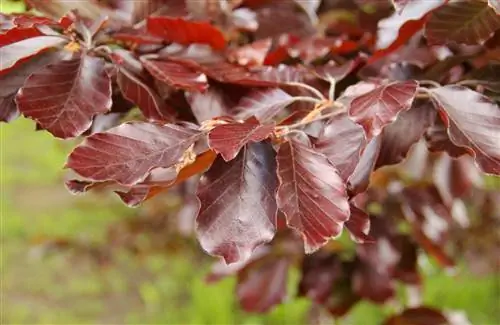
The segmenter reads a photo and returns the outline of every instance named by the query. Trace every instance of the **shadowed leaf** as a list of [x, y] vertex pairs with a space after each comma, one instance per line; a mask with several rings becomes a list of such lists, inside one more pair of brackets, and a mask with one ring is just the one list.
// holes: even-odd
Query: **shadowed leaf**
[[260, 121], [264, 122], [276, 116], [280, 111], [293, 102], [293, 97], [279, 88], [270, 88], [272, 89], [258, 90], [254, 90], [249, 94], [243, 97], [234, 109], [238, 116], [244, 119], [254, 116]]
[[277, 180], [275, 172], [275, 154], [270, 144], [265, 142], [247, 144], [236, 158], [226, 163], [222, 157], [217, 158], [213, 165], [205, 174], [200, 183], [197, 194], [200, 202], [200, 208], [197, 220], [197, 236], [202, 247], [211, 255], [222, 256], [228, 264], [246, 260], [250, 257], [253, 250], [258, 246], [272, 240], [276, 230], [276, 219], [277, 211], [275, 195]]
[[422, 306], [422, 307], [413, 308], [405, 309], [400, 315], [392, 316], [383, 323], [383, 325], [444, 325], [450, 324], [449, 323], [448, 319], [444, 316], [442, 312], [436, 309]]
[[189, 91], [204, 91], [208, 86], [208, 81], [205, 75], [202, 73], [186, 67], [185, 66], [175, 62], [162, 61], [156, 60], [141, 60], [144, 66], [151, 74], [154, 77], [158, 80], [174, 87]]

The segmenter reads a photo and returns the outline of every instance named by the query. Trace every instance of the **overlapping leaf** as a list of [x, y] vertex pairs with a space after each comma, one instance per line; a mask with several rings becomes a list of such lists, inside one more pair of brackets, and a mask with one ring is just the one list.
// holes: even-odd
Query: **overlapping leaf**
[[157, 90], [143, 78], [124, 68], [120, 68], [117, 74], [117, 83], [124, 97], [128, 100], [136, 104], [147, 119], [155, 121], [168, 121], [172, 120], [172, 113], [161, 98]]
[[2, 59], [0, 63], [0, 72], [7, 70], [15, 66], [17, 62], [21, 61], [53, 47], [58, 47], [63, 45], [69, 41], [66, 38], [58, 36], [45, 36], [34, 27], [30, 28], [15, 28], [10, 30], [3, 34], [0, 34], [0, 56]]
[[325, 253], [319, 252], [315, 254], [305, 256], [302, 261], [302, 277], [299, 284], [298, 295], [307, 297], [320, 304], [325, 303], [334, 289], [334, 282], [339, 280], [342, 276], [342, 268], [341, 261], [338, 256], [330, 253]]
[[162, 126], [150, 123], [138, 122], [126, 123], [102, 133], [97, 133], [90, 136], [70, 154], [66, 167], [71, 168], [80, 175], [91, 181], [106, 181], [111, 180], [123, 185], [134, 185], [144, 180], [153, 169], [161, 167], [166, 168], [171, 167], [177, 164], [191, 145], [199, 138], [200, 132], [192, 129], [170, 124]]
[[238, 282], [236, 286], [236, 293], [241, 307], [248, 312], [258, 312], [263, 313], [268, 311], [276, 305], [283, 302], [286, 297], [287, 290], [288, 270], [291, 262], [285, 257], [279, 258], [274, 258], [261, 261], [258, 260], [250, 264], [238, 274]]
[[203, 248], [212, 255], [222, 256], [228, 264], [247, 260], [256, 247], [273, 239], [276, 229], [276, 221], [277, 209], [275, 195], [277, 184], [275, 154], [271, 145], [265, 141], [258, 143], [249, 143], [239, 154], [236, 158], [229, 162], [225, 162], [223, 158], [219, 157], [202, 179], [197, 194], [200, 201], [200, 210], [196, 221], [197, 225], [197, 236]]
[[346, 227], [350, 234], [352, 239], [356, 242], [362, 244], [371, 242], [372, 238], [368, 236], [370, 229], [370, 218], [368, 214], [351, 203], [350, 208], [351, 214], [348, 221], [345, 224]]
[[445, 44], [451, 42], [461, 43], [471, 45], [482, 44], [493, 35], [496, 30], [500, 29], [500, 17], [485, 1], [475, 0], [470, 1], [458, 1], [450, 2], [439, 8], [432, 13], [430, 18], [425, 27], [425, 34], [429, 42], [433, 44]]
[[259, 123], [257, 119], [251, 118], [242, 123], [236, 122], [231, 122], [224, 124], [218, 125], [209, 132], [208, 139], [209, 145], [215, 152], [220, 153], [225, 161], [229, 161], [235, 158], [243, 146], [244, 146], [249, 142], [259, 142], [264, 140], [269, 137], [274, 130], [274, 124], [263, 125]]
[[284, 212], [288, 225], [296, 230], [302, 235], [306, 253], [312, 253], [327, 243], [330, 239], [338, 236], [342, 231], [344, 222], [348, 220], [350, 211], [344, 182], [335, 168], [324, 155], [297, 140], [292, 139], [280, 145], [277, 158], [278, 164], [278, 175], [280, 183], [277, 194], [278, 207]]
[[104, 60], [84, 54], [75, 53], [72, 58], [65, 60], [59, 60], [37, 71], [30, 76], [18, 93], [16, 99], [18, 107], [22, 114], [33, 119], [43, 128], [47, 130], [57, 137], [66, 138], [78, 136], [89, 128], [95, 115], [107, 112], [111, 107], [111, 82], [104, 68]]
[[467, 154], [467, 150], [454, 144], [450, 139], [447, 129], [442, 120], [442, 119], [437, 116], [435, 120], [433, 125], [429, 127], [424, 135], [426, 142], [429, 151], [434, 152], [446, 151], [446, 153], [455, 158]]
[[7, 73], [0, 76], [0, 121], [8, 122], [18, 116], [19, 113], [15, 101], [15, 97], [17, 93], [22, 86], [29, 75], [44, 67], [46, 65], [58, 59], [58, 53], [47, 53], [33, 58], [27, 62], [21, 65], [14, 70], [12, 70]]
[[188, 21], [182, 18], [165, 17], [155, 16], [149, 16], [147, 22], [148, 31], [152, 34], [163, 38], [168, 41], [186, 45], [197, 43], [200, 44], [207, 44], [215, 49], [220, 50], [224, 48], [226, 44], [224, 36], [217, 28], [206, 22], [200, 22]]
[[484, 172], [500, 175], [500, 108], [483, 95], [467, 88], [459, 86], [444, 86], [430, 90], [434, 100], [436, 101], [441, 112], [451, 140], [456, 145], [465, 148], [473, 154], [477, 163]]
[[208, 86], [208, 82], [207, 77], [203, 73], [196, 71], [178, 63], [174, 62], [154, 60], [142, 60], [144, 67], [157, 79], [171, 86], [190, 91], [204, 91]]
[[260, 121], [264, 122], [274, 117], [284, 108], [294, 101], [293, 97], [286, 92], [278, 88], [269, 88], [271, 89], [259, 90], [254, 90], [249, 94], [241, 99], [237, 106], [234, 109], [238, 116], [244, 119], [254, 116]]
[[362, 127], [350, 120], [346, 114], [340, 114], [329, 120], [315, 143], [315, 147], [326, 156], [333, 165], [337, 168], [338, 172], [342, 179], [347, 180], [354, 170], [359, 161], [361, 153], [366, 145], [365, 136]]
[[270, 49], [273, 41], [269, 38], [266, 39], [258, 40], [254, 42], [235, 49], [231, 51], [228, 55], [229, 60], [243, 66], [251, 66], [258, 65], [258, 66], [263, 64]]
[[416, 95], [418, 83], [415, 81], [405, 81], [403, 82], [395, 82], [378, 87], [371, 91], [352, 100], [349, 109], [349, 116], [357, 123], [363, 126], [369, 140], [370, 139], [380, 134], [385, 126], [395, 121], [399, 113], [409, 109]]

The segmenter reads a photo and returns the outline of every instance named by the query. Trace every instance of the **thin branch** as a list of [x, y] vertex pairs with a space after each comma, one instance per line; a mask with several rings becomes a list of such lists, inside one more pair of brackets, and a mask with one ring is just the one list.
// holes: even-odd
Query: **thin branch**
[[287, 83], [287, 85], [301, 87], [308, 90], [316, 95], [319, 99], [326, 100], [328, 99], [318, 90], [313, 87], [303, 83], [297, 82], [289, 82], [291, 83]]
[[310, 102], [315, 104], [318, 105], [324, 102], [324, 100], [317, 99], [312, 97], [302, 96], [295, 96], [294, 98], [293, 96], [293, 101], [299, 101]]
[[441, 87], [441, 86], [442, 85], [437, 82], [430, 80], [418, 80], [419, 84], [424, 85], [432, 86], [436, 88]]
[[328, 96], [329, 100], [333, 101], [334, 99], [335, 94], [336, 80], [333, 78], [329, 78], [330, 85], [329, 90], [329, 94]]

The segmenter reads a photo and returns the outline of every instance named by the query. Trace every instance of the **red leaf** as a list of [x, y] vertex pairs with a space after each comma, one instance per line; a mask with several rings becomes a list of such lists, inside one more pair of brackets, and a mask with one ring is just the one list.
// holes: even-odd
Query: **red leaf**
[[498, 77], [500, 74], [500, 64], [491, 63], [479, 69], [473, 70], [467, 79], [468, 79], [476, 83], [493, 92], [500, 93], [500, 81]]
[[90, 127], [94, 116], [109, 111], [112, 105], [111, 94], [111, 82], [105, 71], [105, 60], [80, 53], [75, 53], [71, 59], [55, 62], [37, 71], [30, 76], [18, 93], [16, 99], [18, 107], [22, 114], [33, 119], [42, 127], [57, 137], [64, 138], [74, 137], [80, 135]]
[[198, 131], [171, 124], [161, 126], [150, 123], [136, 122], [134, 123], [126, 123], [102, 133], [97, 133], [90, 136], [70, 154], [66, 167], [71, 168], [80, 175], [92, 181], [104, 181], [111, 180], [123, 185], [134, 185], [144, 180], [153, 169], [161, 167], [166, 168], [171, 167], [179, 163], [184, 154], [188, 149], [201, 135]]
[[357, 59], [351, 60], [339, 66], [330, 62], [324, 65], [315, 68], [313, 72], [320, 78], [327, 81], [334, 80], [337, 82], [343, 79], [356, 68], [357, 68], [360, 63], [361, 59]]
[[436, 309], [428, 307], [419, 307], [413, 308], [405, 309], [401, 314], [391, 317], [385, 321], [383, 325], [444, 325], [451, 324], [448, 320], [443, 314], [442, 312]]
[[237, 104], [231, 102], [230, 98], [228, 98], [223, 90], [211, 86], [208, 90], [202, 93], [196, 92], [190, 93], [186, 93], [186, 98], [196, 119], [200, 123], [217, 117], [226, 116], [230, 116], [230, 107]]
[[239, 273], [238, 280], [236, 287], [236, 294], [243, 310], [247, 312], [254, 312], [263, 313], [267, 312], [274, 306], [283, 302], [286, 297], [287, 288], [288, 272], [290, 265], [290, 261], [284, 257], [280, 258], [276, 258], [260, 261], [258, 260], [248, 265]]
[[273, 239], [276, 229], [276, 218], [277, 212], [275, 194], [277, 183], [275, 168], [274, 151], [269, 143], [262, 142], [248, 144], [233, 161], [226, 162], [219, 156], [202, 180], [197, 193], [201, 205], [199, 214], [197, 218], [197, 235], [202, 247], [211, 255], [222, 256], [228, 264], [247, 260], [256, 247]]
[[471, 45], [482, 44], [492, 36], [497, 29], [500, 29], [500, 17], [486, 2], [480, 1], [460, 1], [456, 2], [450, 2], [434, 11], [426, 25], [425, 32], [426, 37], [431, 44], [444, 44], [452, 42], [461, 43]]
[[373, 239], [368, 235], [370, 231], [370, 218], [368, 214], [362, 210], [358, 208], [351, 203], [350, 208], [351, 214], [348, 221], [345, 224], [345, 226], [350, 233], [352, 240], [360, 244], [373, 242]]
[[210, 131], [208, 138], [209, 146], [216, 152], [222, 155], [222, 156], [226, 162], [235, 158], [243, 146], [244, 146], [249, 142], [259, 142], [264, 140], [270, 136], [274, 129], [274, 125], [261, 125], [256, 118], [251, 118], [242, 123], [234, 122], [218, 125]]
[[369, 140], [370, 139], [380, 134], [385, 126], [395, 121], [399, 113], [409, 109], [417, 92], [418, 83], [415, 81], [406, 81], [404, 82], [395, 82], [381, 86], [371, 91], [352, 100], [349, 109], [349, 115], [355, 122], [363, 126]]
[[382, 166], [396, 164], [402, 161], [406, 156], [411, 147], [420, 140], [428, 128], [434, 123], [436, 112], [430, 101], [421, 101], [415, 103], [414, 107], [406, 111], [401, 112], [395, 121], [384, 129], [381, 136], [382, 136], [380, 152], [375, 168], [378, 168]]
[[23, 29], [19, 28], [15, 28], [8, 31], [4, 34], [0, 34], [0, 56], [2, 59], [0, 63], [0, 72], [11, 68], [19, 61], [33, 56], [52, 47], [58, 47], [69, 41], [63, 37], [55, 36], [44, 36], [35, 28], [27, 28]]
[[431, 93], [438, 106], [445, 123], [448, 129], [448, 133], [452, 142], [456, 145], [465, 148], [473, 154], [476, 162], [484, 172], [493, 174], [500, 175], [500, 108], [483, 95], [464, 87], [458, 86], [447, 86], [432, 89]]
[[23, 85], [28, 77], [30, 75], [58, 58], [58, 53], [49, 53], [40, 55], [31, 59], [27, 62], [20, 65], [14, 70], [12, 70], [7, 73], [0, 76], [0, 121], [9, 122], [18, 116], [19, 112], [17, 108], [17, 105], [14, 100], [17, 93]]
[[321, 250], [319, 253], [304, 256], [302, 263], [302, 277], [299, 284], [298, 295], [307, 297], [317, 303], [324, 304], [329, 297], [333, 293], [334, 287], [334, 283], [342, 278], [342, 266], [341, 261], [338, 256], [330, 253], [323, 253]]
[[254, 116], [260, 121], [264, 122], [271, 119], [279, 113], [283, 109], [294, 101], [293, 97], [279, 88], [270, 88], [272, 89], [258, 90], [254, 90], [249, 94], [242, 98], [234, 110], [237, 112], [238, 116], [244, 119]]
[[334, 117], [328, 121], [315, 144], [315, 148], [325, 155], [329, 160], [337, 169], [342, 179], [347, 180], [354, 170], [359, 161], [361, 153], [366, 145], [366, 139], [362, 127], [350, 120], [346, 114], [342, 114]]
[[112, 37], [118, 41], [127, 42], [139, 45], [148, 44], [163, 44], [163, 39], [152, 35], [148, 33], [145, 29], [138, 29], [124, 28], [115, 33], [112, 34]]
[[368, 188], [369, 183], [371, 174], [375, 167], [380, 151], [382, 140], [380, 136], [378, 136], [369, 141], [362, 153], [358, 163], [352, 173], [349, 177], [347, 182], [349, 194], [353, 196], [360, 193], [364, 191]]
[[124, 97], [128, 100], [136, 104], [140, 109], [145, 117], [150, 120], [163, 122], [172, 120], [172, 113], [161, 98], [156, 89], [149, 85], [147, 81], [124, 68], [120, 68], [117, 75], [117, 83]]
[[171, 86], [185, 90], [192, 91], [204, 91], [208, 86], [208, 81], [206, 76], [202, 73], [186, 67], [178, 63], [170, 61], [148, 60], [141, 60], [144, 66], [151, 74], [154, 78]]
[[344, 222], [348, 220], [349, 214], [349, 207], [344, 183], [337, 171], [324, 155], [298, 141], [293, 139], [282, 144], [279, 149], [277, 158], [278, 164], [278, 176], [280, 183], [277, 194], [278, 207], [284, 212], [288, 226], [298, 231], [303, 237], [306, 253], [311, 253], [323, 246], [331, 239], [341, 234]]
[[181, 18], [164, 17], [156, 16], [149, 16], [147, 22], [147, 27], [149, 32], [154, 35], [161, 37], [165, 40], [185, 45], [189, 45], [194, 43], [207, 44], [218, 50], [224, 49], [226, 44], [224, 36], [217, 28], [206, 22], [198, 22], [188, 21]]
[[465, 148], [457, 146], [451, 141], [447, 131], [447, 128], [439, 117], [436, 116], [434, 123], [431, 127], [428, 128], [424, 136], [429, 151], [434, 152], [446, 151], [449, 155], [456, 158], [461, 156], [467, 154], [467, 150]]

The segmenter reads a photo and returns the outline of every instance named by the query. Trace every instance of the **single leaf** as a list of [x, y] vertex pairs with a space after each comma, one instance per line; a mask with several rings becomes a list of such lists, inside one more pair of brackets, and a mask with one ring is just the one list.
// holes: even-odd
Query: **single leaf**
[[197, 236], [203, 248], [212, 255], [222, 256], [228, 264], [248, 260], [256, 247], [272, 240], [276, 230], [276, 219], [277, 211], [275, 195], [277, 184], [277, 178], [275, 172], [275, 154], [270, 144], [265, 142], [247, 144], [236, 158], [229, 162], [225, 162], [221, 157], [217, 158], [200, 183], [197, 194], [200, 201], [200, 210], [196, 221], [197, 227]]
[[500, 81], [498, 77], [500, 74], [500, 64], [496, 64], [492, 63], [485, 66], [479, 69], [473, 70], [470, 75], [467, 76], [467, 80], [474, 82], [493, 92], [500, 93]]
[[474, 157], [476, 162], [484, 172], [493, 174], [500, 175], [500, 108], [483, 95], [467, 88], [459, 86], [445, 86], [443, 87], [435, 88], [431, 90], [432, 97], [436, 101], [442, 117], [447, 128], [451, 140], [455, 145], [466, 148]]
[[423, 307], [411, 308], [406, 309], [398, 315], [392, 316], [383, 323], [383, 325], [426, 325], [430, 324], [437, 325], [446, 325], [451, 324], [442, 312], [436, 309], [429, 307], [421, 306]]
[[72, 169], [86, 179], [94, 181], [104, 181], [111, 180], [126, 186], [134, 185], [144, 180], [153, 169], [161, 167], [166, 168], [171, 167], [179, 163], [184, 154], [188, 149], [200, 136], [200, 132], [192, 129], [172, 124], [160, 125], [142, 122], [126, 123], [102, 133], [97, 133], [90, 136], [70, 154], [66, 166]]
[[302, 235], [306, 253], [311, 253], [323, 246], [331, 239], [341, 235], [344, 222], [348, 220], [349, 214], [349, 205], [347, 199], [345, 184], [335, 168], [324, 155], [297, 140], [292, 139], [280, 145], [277, 156], [279, 185], [277, 196], [278, 207], [284, 212], [288, 226], [296, 230]]
[[314, 68], [313, 72], [320, 78], [327, 81], [334, 80], [338, 82], [345, 78], [345, 77], [355, 69], [356, 69], [361, 62], [361, 59], [357, 59], [351, 60], [341, 65], [337, 65], [330, 62], [324, 65]]
[[124, 97], [137, 105], [147, 119], [154, 121], [171, 121], [173, 113], [166, 105], [155, 88], [144, 79], [130, 71], [124, 68], [120, 68], [117, 74], [117, 83]]
[[209, 132], [208, 137], [208, 141], [209, 145], [213, 150], [221, 155], [225, 161], [229, 161], [235, 158], [243, 146], [244, 146], [249, 142], [259, 142], [264, 140], [269, 137], [274, 130], [274, 125], [261, 125], [256, 118], [250, 118], [242, 123], [236, 122], [230, 122], [226, 124], [218, 125]]
[[71, 59], [58, 61], [38, 70], [29, 77], [17, 94], [16, 101], [22, 114], [35, 120], [42, 128], [47, 130], [57, 137], [62, 138], [74, 137], [80, 135], [90, 127], [94, 116], [109, 111], [112, 105], [111, 94], [111, 81], [105, 70], [105, 63], [102, 59], [79, 53], [75, 53]]
[[347, 180], [348, 187], [348, 191], [351, 196], [361, 193], [367, 189], [370, 181], [370, 177], [375, 167], [380, 151], [382, 140], [381, 136], [377, 136], [368, 142], [368, 143], [364, 149], [360, 158], [354, 170]]
[[56, 53], [46, 53], [33, 58], [5, 74], [0, 75], [0, 121], [7, 122], [11, 121], [19, 115], [19, 113], [15, 99], [16, 94], [23, 85], [28, 77], [28, 76], [52, 62], [58, 59], [59, 55], [56, 51]]
[[285, 300], [287, 289], [288, 271], [291, 263], [287, 258], [283, 257], [280, 258], [276, 257], [262, 261], [258, 260], [249, 264], [238, 274], [238, 282], [236, 286], [236, 294], [241, 307], [247, 312], [256, 312], [263, 313], [268, 311], [276, 305], [281, 303]]
[[26, 59], [51, 48], [60, 46], [68, 42], [67, 38], [56, 36], [35, 36], [36, 34], [40, 35], [40, 33], [33, 28], [20, 30], [14, 29], [4, 34], [0, 34], [0, 56], [2, 59], [0, 63], [0, 72], [14, 67], [16, 63], [24, 59]]
[[368, 139], [370, 139], [380, 134], [385, 126], [395, 121], [400, 112], [408, 110], [411, 106], [417, 92], [418, 82], [409, 80], [411, 81], [395, 82], [381, 86], [365, 94], [355, 98], [351, 102], [349, 108], [349, 115], [353, 121], [363, 126]]
[[191, 107], [193, 113], [199, 123], [212, 119], [216, 117], [231, 115], [229, 114], [230, 108], [229, 100], [221, 90], [210, 87], [206, 92], [202, 93], [196, 92], [190, 93], [186, 93], [186, 98]]
[[335, 116], [328, 121], [314, 145], [317, 150], [324, 154], [337, 169], [342, 179], [347, 180], [354, 170], [359, 161], [361, 153], [364, 149], [367, 143], [362, 127], [350, 120], [346, 114], [340, 114]]
[[360, 244], [373, 242], [373, 239], [368, 235], [370, 231], [370, 218], [368, 214], [364, 211], [355, 206], [351, 202], [350, 207], [351, 214], [348, 221], [345, 224], [345, 226], [349, 232], [352, 240]]
[[320, 252], [319, 253], [304, 256], [302, 260], [302, 276], [299, 284], [298, 293], [298, 297], [306, 297], [320, 304], [324, 304], [333, 292], [334, 288], [334, 283], [342, 278], [342, 267], [340, 258], [336, 255], [329, 253]]
[[408, 235], [399, 235], [396, 237], [397, 241], [397, 247], [401, 254], [400, 259], [394, 270], [393, 277], [401, 281], [406, 284], [415, 285], [421, 285], [422, 278], [419, 272], [418, 257], [419, 259], [419, 247], [417, 243]]
[[185, 45], [189, 45], [194, 43], [210, 45], [213, 49], [219, 50], [224, 49], [226, 42], [224, 36], [220, 30], [206, 22], [200, 22], [188, 21], [184, 19], [171, 17], [150, 16], [147, 20], [147, 29], [152, 34], [161, 37], [165, 40]]
[[269, 88], [271, 89], [259, 90], [254, 90], [246, 96], [243, 97], [235, 108], [235, 111], [239, 117], [244, 119], [255, 116], [259, 121], [264, 122], [273, 118], [283, 109], [294, 101], [294, 98], [286, 92], [278, 88]]
[[138, 29], [128, 28], [124, 28], [112, 34], [113, 38], [119, 41], [133, 44], [137, 45], [152, 44], [160, 45], [164, 43], [163, 39], [159, 37], [149, 34], [145, 28]]
[[162, 61], [156, 60], [141, 60], [144, 66], [154, 78], [171, 86], [174, 87], [189, 91], [205, 91], [208, 87], [208, 81], [206, 75], [202, 73], [186, 67], [185, 66], [175, 62]]
[[425, 140], [429, 151], [434, 152], [446, 151], [448, 155], [456, 158], [461, 156], [467, 154], [467, 150], [454, 144], [450, 139], [447, 129], [444, 123], [440, 117], [436, 116], [435, 120], [432, 126], [429, 127], [424, 135]]
[[482, 44], [492, 36], [496, 30], [500, 29], [500, 17], [485, 1], [474, 0], [470, 1], [459, 1], [449, 2], [433, 12], [425, 28], [425, 35], [429, 43], [434, 44], [446, 44], [452, 42], [460, 43], [470, 45]]
[[429, 127], [434, 123], [436, 112], [431, 102], [427, 101], [416, 101], [413, 107], [407, 111], [401, 112], [395, 121], [386, 127], [382, 132], [382, 140], [380, 151], [375, 168], [376, 169], [382, 166], [396, 164], [402, 161], [406, 156], [411, 147], [421, 139]]

